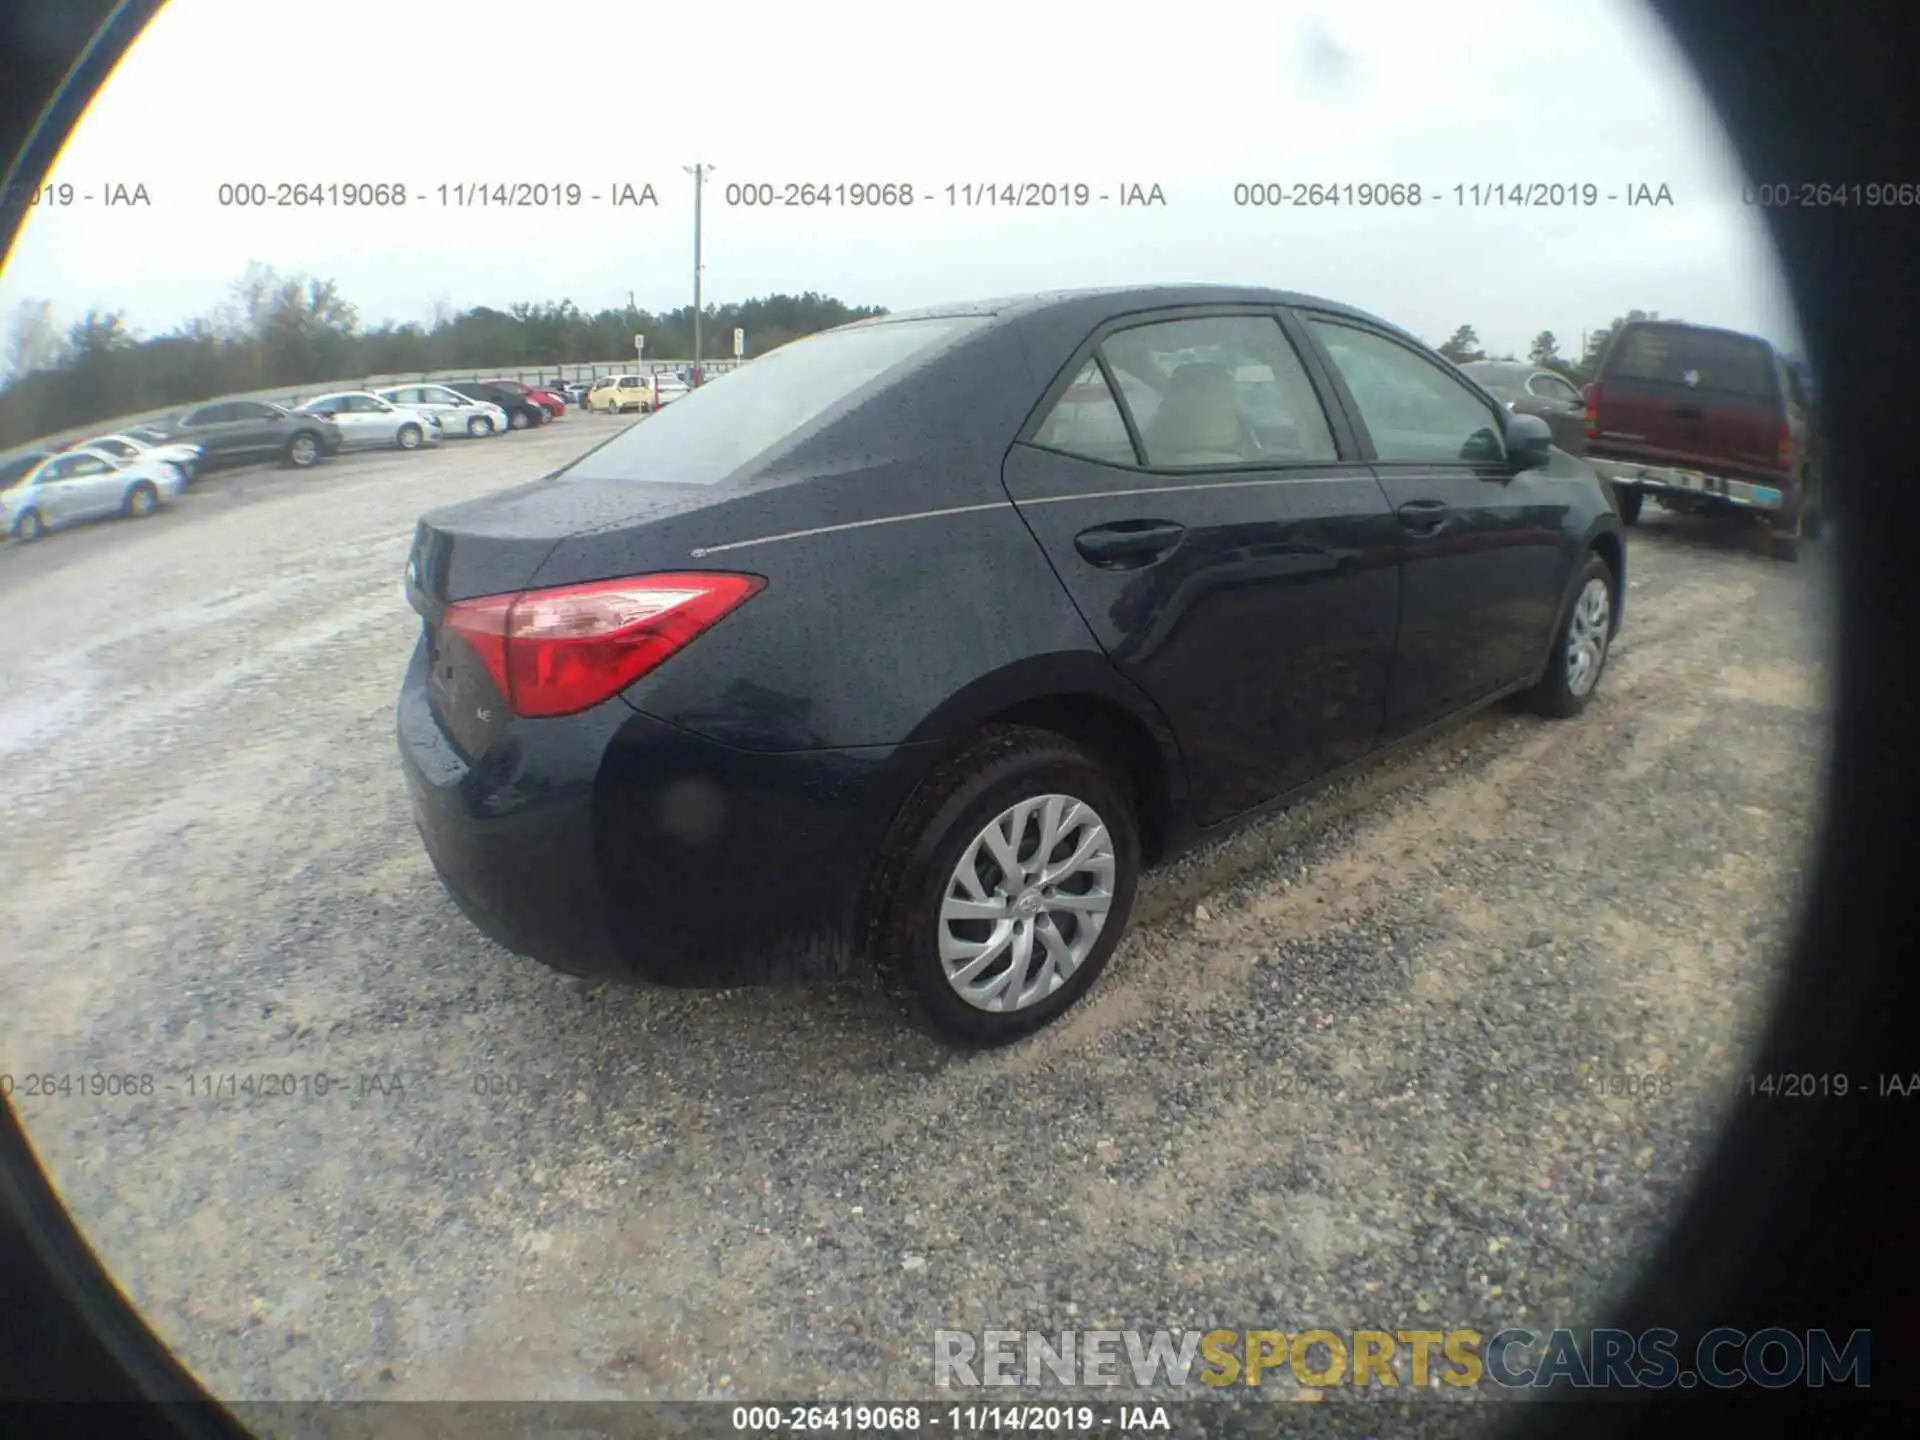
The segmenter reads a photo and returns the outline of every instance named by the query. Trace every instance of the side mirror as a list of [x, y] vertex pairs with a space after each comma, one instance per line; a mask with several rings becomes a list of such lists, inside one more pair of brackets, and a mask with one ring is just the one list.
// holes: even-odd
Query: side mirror
[[1553, 439], [1552, 430], [1546, 421], [1535, 415], [1516, 413], [1508, 416], [1505, 433], [1507, 449], [1514, 472], [1543, 468], [1550, 464]]

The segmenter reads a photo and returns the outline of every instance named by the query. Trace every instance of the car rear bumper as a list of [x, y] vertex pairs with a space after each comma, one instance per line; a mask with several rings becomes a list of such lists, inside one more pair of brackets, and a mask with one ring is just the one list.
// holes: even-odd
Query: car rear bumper
[[1614, 484], [1656, 493], [1666, 493], [1767, 515], [1784, 509], [1789, 495], [1785, 487], [1714, 475], [1690, 469], [1602, 458], [1589, 454], [1585, 459], [1600, 477]]
[[846, 978], [860, 970], [859, 928], [871, 861], [912, 782], [936, 756], [925, 746], [766, 754], [735, 750], [642, 714], [621, 699], [564, 720], [520, 722], [475, 763], [457, 753], [428, 707], [423, 653], [417, 650], [403, 686], [396, 726], [415, 824], [443, 884], [476, 927], [503, 947], [566, 973], [682, 987], [716, 987]]

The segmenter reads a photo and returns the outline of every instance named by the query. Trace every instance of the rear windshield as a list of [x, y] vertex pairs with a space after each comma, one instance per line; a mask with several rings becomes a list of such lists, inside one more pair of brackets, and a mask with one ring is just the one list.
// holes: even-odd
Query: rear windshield
[[1777, 392], [1771, 352], [1762, 341], [1729, 333], [1654, 326], [1632, 326], [1625, 331], [1609, 355], [1605, 367], [1609, 378], [1630, 379], [1773, 399]]
[[954, 317], [879, 324], [823, 333], [782, 346], [730, 375], [726, 386], [704, 385], [639, 422], [565, 471], [566, 478], [706, 485], [717, 483], [891, 370], [905, 366], [950, 339], [985, 322], [979, 317]]

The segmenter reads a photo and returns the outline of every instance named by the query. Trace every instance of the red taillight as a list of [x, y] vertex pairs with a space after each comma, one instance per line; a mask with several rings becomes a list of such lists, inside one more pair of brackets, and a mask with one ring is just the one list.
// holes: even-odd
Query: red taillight
[[758, 576], [710, 573], [674, 573], [600, 582], [463, 601], [448, 606], [441, 622], [444, 631], [459, 635], [472, 647], [515, 714], [525, 718], [550, 718], [577, 713], [607, 700], [636, 682], [765, 586]]
[[1777, 465], [1782, 469], [1790, 469], [1793, 439], [1789, 423], [1783, 418], [1779, 428], [1777, 444]]
[[1601, 391], [1598, 382], [1585, 386], [1583, 393], [1585, 404], [1584, 426], [1586, 437], [1590, 439], [1598, 438], [1598, 410]]

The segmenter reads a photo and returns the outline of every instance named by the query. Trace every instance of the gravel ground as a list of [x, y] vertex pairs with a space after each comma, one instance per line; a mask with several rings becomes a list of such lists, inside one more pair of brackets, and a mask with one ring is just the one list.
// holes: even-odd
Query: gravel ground
[[[58, 1188], [126, 1291], [214, 1392], [233, 1399], [926, 1398], [933, 1330], [1589, 1324], [1666, 1219], [1701, 1156], [1767, 998], [1816, 814], [1826, 730], [1826, 556], [1779, 566], [1722, 527], [1650, 513], [1633, 537], [1628, 625], [1587, 716], [1555, 725], [1501, 709], [1148, 880], [1134, 930], [1091, 999], [1054, 1029], [1003, 1053], [958, 1058], [907, 1032], [864, 990], [681, 993], [587, 987], [482, 942], [441, 895], [411, 829], [391, 735], [391, 704], [416, 623], [398, 593], [412, 519], [422, 508], [538, 475], [620, 423], [577, 414], [543, 432], [219, 480], [155, 520], [101, 525], [0, 554], [0, 761], [7, 765], [0, 1069]], [[128, 1076], [152, 1095], [23, 1095], [19, 1076]], [[207, 1096], [189, 1076], [294, 1075], [294, 1096]]]

